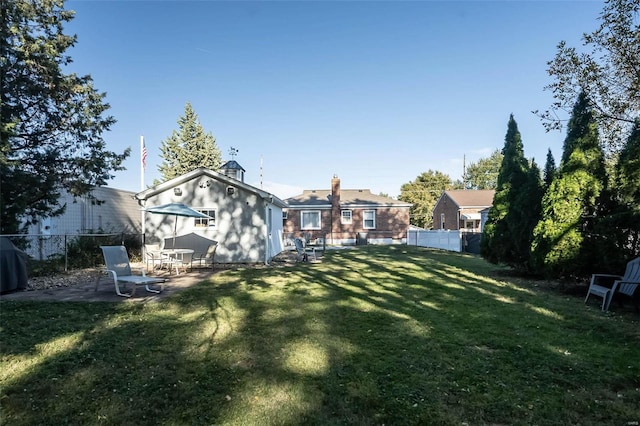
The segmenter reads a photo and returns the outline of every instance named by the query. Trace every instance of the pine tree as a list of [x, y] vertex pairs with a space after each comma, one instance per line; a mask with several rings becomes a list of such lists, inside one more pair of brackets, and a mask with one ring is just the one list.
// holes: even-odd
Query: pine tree
[[544, 173], [544, 189], [546, 190], [551, 184], [551, 183], [555, 177], [557, 171], [556, 167], [555, 160], [551, 151], [551, 149], [548, 149], [545, 166]]
[[161, 143], [161, 155], [163, 161], [158, 168], [162, 176], [163, 181], [169, 180], [182, 175], [200, 167], [205, 167], [216, 171], [221, 165], [221, 153], [212, 134], [205, 132], [199, 120], [190, 103], [186, 103], [184, 115], [177, 120], [179, 131], [173, 131], [171, 136]]
[[498, 176], [496, 191], [493, 204], [489, 212], [488, 220], [485, 225], [481, 242], [481, 255], [493, 263], [504, 263], [519, 269], [528, 269], [529, 259], [529, 251], [533, 227], [537, 221], [541, 194], [540, 172], [535, 163], [531, 164], [525, 159], [522, 140], [515, 120], [511, 114], [508, 124], [508, 128], [503, 149], [503, 159]]
[[588, 273], [591, 269], [595, 257], [592, 253], [593, 247], [584, 242], [588, 229], [602, 204], [601, 196], [606, 185], [606, 176], [603, 152], [599, 144], [597, 127], [589, 101], [583, 92], [579, 97], [574, 107], [563, 149], [562, 161], [556, 177], [546, 191], [542, 203], [541, 219], [535, 228], [532, 249], [532, 262], [537, 272], [554, 277], [566, 277]]
[[116, 120], [106, 114], [110, 106], [104, 101], [106, 95], [95, 90], [90, 75], [65, 74], [62, 69], [73, 61], [66, 51], [76, 44], [76, 36], [63, 33], [63, 26], [73, 18], [74, 12], [63, 9], [63, 0], [41, 1], [12, 0], [0, 2], [0, 178], [0, 233], [12, 234], [22, 232], [29, 223], [35, 223], [40, 217], [61, 215], [66, 207], [58, 204], [63, 190], [77, 196], [89, 194], [94, 187], [106, 185], [112, 171], [123, 170], [122, 163], [129, 155], [130, 149], [121, 154], [107, 151], [102, 135]]

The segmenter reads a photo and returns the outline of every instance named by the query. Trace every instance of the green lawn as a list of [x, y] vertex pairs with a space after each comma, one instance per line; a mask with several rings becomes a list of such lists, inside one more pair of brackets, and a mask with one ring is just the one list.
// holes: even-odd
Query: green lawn
[[55, 424], [164, 424], [168, 425], [427, 424], [599, 424], [628, 425], [640, 423], [640, 317], [629, 307], [612, 314], [601, 314], [597, 300], [585, 306], [581, 296], [552, 291], [533, 281], [515, 279], [477, 257], [404, 246], [369, 246], [357, 249], [326, 252], [322, 262], [278, 268], [225, 270], [210, 280], [158, 303], [78, 303], [0, 302], [0, 423], [8, 425]]

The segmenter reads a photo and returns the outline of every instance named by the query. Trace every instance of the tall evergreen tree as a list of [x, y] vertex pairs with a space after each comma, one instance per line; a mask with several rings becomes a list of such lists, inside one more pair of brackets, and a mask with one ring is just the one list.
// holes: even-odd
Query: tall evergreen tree
[[599, 237], [597, 243], [600, 250], [600, 259], [606, 263], [601, 270], [606, 271], [607, 266], [612, 272], [622, 269], [629, 259], [640, 256], [640, 120], [636, 120], [633, 129], [620, 153], [617, 164], [617, 173], [615, 173], [615, 186], [616, 193], [612, 195], [611, 209], [598, 217], [595, 226], [594, 234]]
[[221, 153], [211, 132], [206, 133], [190, 103], [186, 103], [184, 115], [177, 120], [179, 131], [173, 131], [171, 136], [161, 143], [161, 155], [163, 161], [158, 168], [164, 181], [175, 178], [200, 167], [205, 167], [217, 171], [221, 162]]
[[0, 2], [0, 232], [10, 234], [23, 232], [29, 223], [35, 223], [41, 216], [55, 216], [63, 213], [66, 206], [58, 204], [62, 190], [78, 196], [88, 194], [93, 187], [105, 185], [112, 178], [111, 171], [122, 170], [122, 162], [129, 154], [129, 148], [122, 155], [107, 151], [102, 135], [115, 121], [112, 117], [105, 115], [110, 106], [104, 101], [106, 95], [95, 90], [91, 77], [64, 73], [63, 68], [73, 61], [66, 51], [76, 44], [76, 36], [63, 33], [63, 25], [73, 19], [74, 11], [64, 10], [62, 0], [40, 1], [13, 0]]
[[568, 126], [567, 136], [564, 143], [562, 161], [557, 175], [543, 196], [541, 219], [534, 231], [534, 239], [532, 247], [532, 260], [537, 272], [554, 277], [565, 277], [584, 274], [590, 272], [595, 257], [592, 253], [593, 247], [585, 242], [585, 237], [596, 216], [603, 213], [599, 209], [603, 205], [601, 197], [606, 186], [606, 176], [603, 150], [600, 146], [596, 122], [588, 98], [582, 92], [575, 105]]
[[633, 210], [640, 212], [640, 119], [637, 119], [631, 132], [619, 156], [616, 181], [621, 203]]
[[504, 263], [519, 269], [528, 269], [530, 244], [532, 236], [532, 231], [538, 216], [541, 193], [540, 172], [538, 167], [533, 162], [531, 166], [524, 156], [523, 144], [513, 114], [508, 121], [508, 127], [503, 150], [503, 159], [498, 176], [496, 192], [493, 205], [490, 210], [488, 220], [485, 225], [481, 245], [481, 255], [493, 263]]
[[551, 184], [551, 183], [555, 177], [557, 171], [556, 167], [555, 160], [551, 151], [551, 149], [548, 149], [544, 171], [544, 189], [546, 190]]

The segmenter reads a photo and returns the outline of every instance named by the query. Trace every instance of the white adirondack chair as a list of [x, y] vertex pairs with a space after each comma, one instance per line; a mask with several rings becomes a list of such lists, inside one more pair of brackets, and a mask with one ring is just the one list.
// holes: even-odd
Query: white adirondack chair
[[[624, 276], [605, 274], [594, 274], [591, 279], [585, 302], [586, 303], [591, 295], [603, 298], [602, 307], [602, 311], [608, 311], [610, 303], [616, 293], [632, 297], [640, 284], [640, 257], [629, 262], [626, 267]], [[609, 282], [613, 281], [613, 285], [610, 287], [600, 284], [607, 278]]]

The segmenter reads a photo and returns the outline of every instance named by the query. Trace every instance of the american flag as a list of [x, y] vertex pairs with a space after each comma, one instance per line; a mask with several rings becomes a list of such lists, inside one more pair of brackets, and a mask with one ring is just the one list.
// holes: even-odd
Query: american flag
[[142, 146], [142, 150], [141, 157], [142, 167], [144, 171], [146, 169], [146, 165], [147, 151], [146, 146], [143, 139]]

